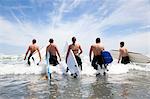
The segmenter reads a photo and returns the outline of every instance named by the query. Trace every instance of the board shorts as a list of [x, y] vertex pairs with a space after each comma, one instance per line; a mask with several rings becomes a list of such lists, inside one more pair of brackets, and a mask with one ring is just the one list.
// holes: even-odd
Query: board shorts
[[129, 56], [124, 56], [126, 57], [122, 57], [121, 63], [123, 64], [127, 64], [131, 62], [130, 61]]
[[57, 59], [57, 56], [53, 55], [50, 55], [49, 62], [51, 64], [54, 66], [58, 65], [59, 63]]
[[98, 65], [100, 65], [102, 69], [102, 65], [104, 64], [103, 57], [100, 55], [96, 55], [98, 56], [94, 56], [92, 62], [92, 64], [91, 64], [94, 68], [94, 69], [98, 70]]

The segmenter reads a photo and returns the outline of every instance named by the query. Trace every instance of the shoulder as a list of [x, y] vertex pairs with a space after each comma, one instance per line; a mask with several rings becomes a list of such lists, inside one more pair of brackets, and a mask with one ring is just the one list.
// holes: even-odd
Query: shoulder
[[33, 47], [31, 46], [33, 45], [29, 45], [29, 48]]
[[39, 49], [39, 46], [37, 45], [34, 46], [38, 49]]
[[97, 45], [93, 44], [91, 46], [92, 48], [96, 46]]
[[77, 47], [81, 47], [81, 46], [78, 42], [76, 45]]
[[46, 49], [47, 48], [48, 49], [50, 45], [47, 45]]
[[71, 44], [67, 47], [70, 48], [72, 47], [72, 44]]
[[121, 48], [120, 47], [119, 51], [123, 51], [125, 49]]
[[57, 48], [56, 44], [53, 44], [53, 47]]

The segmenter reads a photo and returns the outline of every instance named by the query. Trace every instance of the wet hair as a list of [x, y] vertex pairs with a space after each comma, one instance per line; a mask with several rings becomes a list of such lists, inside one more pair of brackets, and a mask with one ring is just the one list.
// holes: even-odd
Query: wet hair
[[34, 45], [36, 43], [36, 39], [33, 39], [32, 42]]
[[100, 41], [100, 38], [96, 38], [96, 43], [100, 43], [101, 39]]
[[49, 40], [50, 43], [53, 43], [54, 41], [51, 37]]
[[124, 41], [120, 42], [121, 47], [125, 46], [124, 45], [124, 42], [122, 42]]
[[72, 42], [75, 43], [76, 39], [75, 37], [72, 37]]

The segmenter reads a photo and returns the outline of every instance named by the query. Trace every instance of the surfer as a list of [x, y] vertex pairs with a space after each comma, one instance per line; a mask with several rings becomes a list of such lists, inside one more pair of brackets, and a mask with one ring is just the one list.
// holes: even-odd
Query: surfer
[[95, 75], [99, 75], [100, 73], [98, 72], [98, 68], [99, 64], [102, 70], [103, 60], [103, 56], [102, 58], [101, 53], [104, 49], [104, 47], [101, 43], [101, 42], [100, 38], [96, 38], [96, 44], [91, 45], [90, 52], [89, 53], [90, 63], [91, 61], [92, 51], [94, 56], [93, 55], [93, 59], [91, 64], [94, 68], [95, 69], [97, 70], [97, 74]]
[[[27, 62], [29, 66], [30, 64], [30, 59], [34, 52], [37, 51], [38, 51], [40, 60], [41, 62], [41, 55], [39, 49], [39, 48], [36, 44], [36, 39], [33, 39], [32, 42], [31, 46], [30, 44], [25, 55], [24, 60], [26, 60], [26, 58], [30, 50], [30, 53], [28, 57], [28, 62]], [[34, 58], [32, 56], [32, 58], [34, 62]]]
[[[57, 59], [57, 55], [58, 55], [61, 62], [61, 58], [57, 46], [54, 44], [54, 40], [52, 38], [49, 40], [50, 44], [47, 46], [47, 48], [46, 48], [46, 58], [48, 54], [49, 53], [50, 56], [49, 56], [49, 63], [52, 64], [54, 66], [58, 65], [59, 63]], [[56, 54], [58, 54], [56, 55]]]
[[[67, 64], [67, 60], [70, 50], [72, 50], [74, 54], [77, 61], [78, 65], [82, 71], [82, 62], [80, 56], [81, 53], [82, 55], [82, 50], [80, 45], [76, 43], [76, 38], [74, 37], [72, 37], [72, 44], [69, 45], [66, 57], [66, 62]], [[67, 66], [67, 71], [65, 72], [68, 72], [69, 68]], [[80, 51], [80, 52], [79, 53], [79, 51]]]
[[121, 62], [122, 64], [126, 64], [130, 63], [130, 60], [128, 54], [127, 48], [124, 47], [124, 42], [120, 42], [120, 47], [119, 51], [120, 53], [119, 54], [118, 62], [119, 64], [121, 58]]

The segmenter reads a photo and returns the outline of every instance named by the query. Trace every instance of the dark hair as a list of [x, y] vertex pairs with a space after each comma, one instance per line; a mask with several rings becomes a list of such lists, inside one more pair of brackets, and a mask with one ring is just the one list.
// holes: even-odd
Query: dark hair
[[51, 37], [49, 40], [50, 43], [53, 43], [54, 41]]
[[72, 37], [72, 42], [75, 43], [76, 39], [75, 37]]
[[36, 39], [33, 39], [32, 42], [34, 45], [36, 43]]
[[124, 46], [124, 42], [120, 42], [121, 47], [123, 47]]
[[96, 43], [100, 43], [101, 39], [100, 41], [100, 38], [96, 38]]

